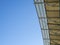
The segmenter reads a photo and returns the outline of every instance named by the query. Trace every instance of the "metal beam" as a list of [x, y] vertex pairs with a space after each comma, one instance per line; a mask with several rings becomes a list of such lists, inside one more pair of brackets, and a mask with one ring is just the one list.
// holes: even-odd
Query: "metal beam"
[[51, 3], [58, 3], [60, 1], [48, 1], [50, 2], [46, 1], [44, 2], [34, 2], [34, 4], [43, 4], [46, 3], [44, 4]]
[[39, 17], [39, 19], [52, 19], [50, 18], [55, 19], [60, 19], [60, 17]]
[[41, 29], [44, 30], [59, 30], [60, 32], [60, 29]]
[[52, 12], [59, 12], [59, 10], [47, 10], [45, 11]]

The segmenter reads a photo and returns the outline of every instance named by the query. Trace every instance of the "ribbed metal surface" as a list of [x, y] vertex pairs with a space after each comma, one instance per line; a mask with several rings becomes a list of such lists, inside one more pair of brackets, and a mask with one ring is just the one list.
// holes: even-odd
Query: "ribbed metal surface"
[[43, 41], [44, 41], [44, 45], [60, 45], [60, 0], [35, 0], [34, 2], [38, 16], [41, 29], [42, 33]]
[[[35, 3], [34, 1], [36, 8], [36, 10], [38, 15], [39, 21], [41, 28], [43, 40], [44, 45], [50, 45], [50, 43], [49, 32], [47, 22], [47, 18], [45, 10], [44, 1], [45, 0], [35, 0]], [[39, 3], [40, 3], [40, 4], [39, 5]]]

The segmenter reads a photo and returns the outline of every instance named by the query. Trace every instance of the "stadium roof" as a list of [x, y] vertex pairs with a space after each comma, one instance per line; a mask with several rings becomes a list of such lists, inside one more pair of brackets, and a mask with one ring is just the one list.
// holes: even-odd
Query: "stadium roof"
[[44, 43], [44, 45], [60, 45], [60, 2], [59, 4], [60, 0], [34, 0], [34, 2], [36, 9], [39, 20], [40, 26], [42, 31], [42, 35]]

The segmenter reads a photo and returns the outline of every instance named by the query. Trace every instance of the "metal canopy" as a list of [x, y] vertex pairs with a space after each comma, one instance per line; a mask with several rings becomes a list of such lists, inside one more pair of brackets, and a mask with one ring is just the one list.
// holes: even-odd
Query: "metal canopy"
[[41, 27], [43, 39], [44, 45], [60, 45], [60, 2], [59, 4], [60, 0], [34, 0], [34, 2], [38, 16], [40, 25]]

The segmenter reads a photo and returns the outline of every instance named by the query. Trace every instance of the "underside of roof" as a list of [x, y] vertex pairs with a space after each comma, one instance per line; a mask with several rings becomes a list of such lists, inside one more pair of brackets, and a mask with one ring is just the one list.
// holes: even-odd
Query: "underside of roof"
[[60, 0], [34, 0], [34, 2], [36, 9], [39, 20], [40, 25], [42, 32], [42, 34], [44, 45], [60, 45], [60, 2], [59, 4]]

